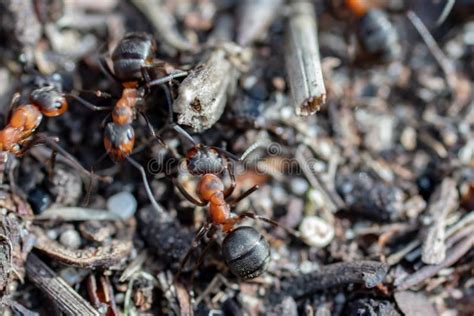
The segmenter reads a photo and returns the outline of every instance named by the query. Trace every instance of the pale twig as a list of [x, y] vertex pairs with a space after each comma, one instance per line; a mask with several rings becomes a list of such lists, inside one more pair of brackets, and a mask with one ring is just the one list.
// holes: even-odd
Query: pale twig
[[314, 5], [308, 1], [292, 1], [290, 4], [290, 14], [287, 27], [285, 41], [285, 58], [291, 94], [294, 103], [296, 115], [307, 116], [316, 113], [326, 101], [326, 91], [323, 79], [319, 49], [315, 11]]
[[456, 75], [454, 71], [454, 65], [447, 57], [441, 49], [429, 31], [426, 27], [421, 20], [413, 11], [409, 10], [406, 14], [408, 18], [420, 35], [430, 51], [433, 56], [440, 66], [445, 76], [447, 82], [451, 91], [455, 91], [456, 83]]

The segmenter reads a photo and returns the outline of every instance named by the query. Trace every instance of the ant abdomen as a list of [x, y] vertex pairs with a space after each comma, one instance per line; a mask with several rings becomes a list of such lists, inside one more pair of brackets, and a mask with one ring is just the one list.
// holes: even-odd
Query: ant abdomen
[[401, 53], [401, 45], [400, 47], [398, 32], [383, 11], [376, 9], [370, 9], [365, 15], [360, 18], [358, 33], [359, 40], [364, 50], [368, 53], [379, 57], [386, 61], [391, 61], [398, 58]]
[[264, 237], [255, 228], [248, 226], [240, 226], [227, 235], [222, 244], [222, 252], [224, 259], [232, 273], [244, 280], [252, 279], [259, 276], [266, 271], [270, 258], [270, 246]]
[[132, 152], [134, 145], [135, 140], [135, 136], [133, 127], [129, 124], [122, 125], [116, 124], [112, 122], [107, 124], [104, 134], [104, 145], [107, 152], [114, 161], [121, 161], [125, 159]]
[[151, 64], [153, 60], [155, 51], [155, 44], [151, 35], [144, 33], [129, 33], [121, 40], [115, 49], [112, 54], [113, 68], [115, 76], [122, 82], [137, 81], [142, 80], [142, 67], [147, 64]]

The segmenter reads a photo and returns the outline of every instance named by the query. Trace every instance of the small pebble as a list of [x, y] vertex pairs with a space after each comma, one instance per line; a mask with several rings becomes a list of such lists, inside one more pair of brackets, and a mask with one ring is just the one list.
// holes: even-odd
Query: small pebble
[[305, 194], [309, 187], [307, 181], [301, 178], [295, 178], [291, 180], [291, 189], [293, 193], [297, 195], [301, 195]]
[[115, 296], [115, 302], [118, 304], [122, 304], [125, 300], [125, 294], [123, 293], [117, 293]]
[[131, 193], [127, 192], [120, 192], [110, 197], [107, 202], [107, 207], [110, 212], [116, 215], [125, 220], [133, 216], [137, 209], [137, 202], [135, 198]]
[[328, 245], [333, 239], [335, 234], [334, 227], [333, 227], [325, 221], [320, 218], [316, 216], [306, 216], [303, 220], [299, 227], [299, 231], [304, 242], [310, 246], [320, 247], [324, 247]]
[[409, 126], [404, 129], [400, 137], [400, 141], [404, 148], [408, 150], [413, 150], [416, 148], [417, 144], [416, 137], [417, 137], [415, 128]]
[[285, 189], [282, 187], [278, 185], [275, 185], [271, 190], [271, 195], [275, 204], [281, 204], [279, 205], [286, 204], [288, 201], [288, 195]]
[[65, 231], [60, 235], [59, 239], [60, 243], [70, 249], [77, 249], [80, 247], [81, 243], [81, 238], [78, 232], [74, 230], [70, 229]]
[[324, 197], [321, 192], [317, 190], [311, 189], [311, 190], [308, 195], [309, 200], [313, 203], [315, 209], [321, 209], [325, 206], [325, 202]]

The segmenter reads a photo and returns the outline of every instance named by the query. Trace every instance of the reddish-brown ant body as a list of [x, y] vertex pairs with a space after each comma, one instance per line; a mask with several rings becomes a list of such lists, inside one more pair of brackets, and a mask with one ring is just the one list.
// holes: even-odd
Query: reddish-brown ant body
[[[234, 167], [229, 159], [240, 160], [238, 157], [220, 148], [195, 143], [189, 135], [184, 134], [195, 145], [186, 153], [186, 165], [189, 173], [199, 177], [196, 187], [196, 194], [198, 199], [194, 198], [179, 182], [173, 179], [174, 184], [187, 200], [198, 206], [208, 206], [208, 221], [199, 231], [195, 237], [191, 248], [181, 262], [180, 272], [183, 269], [192, 252], [199, 244], [200, 240], [210, 232], [221, 229], [226, 235], [222, 243], [222, 254], [226, 263], [232, 272], [240, 278], [244, 280], [255, 278], [265, 272], [270, 258], [270, 246], [263, 236], [254, 228], [249, 226], [235, 226], [246, 218], [258, 219], [276, 226], [280, 226], [293, 235], [299, 235], [295, 232], [281, 225], [275, 221], [249, 212], [238, 214], [232, 214], [232, 207], [258, 189], [257, 184], [232, 200], [231, 198], [236, 186]], [[230, 186], [226, 188], [220, 176], [227, 168], [231, 182]], [[183, 130], [179, 128], [176, 130], [183, 134]]]
[[[113, 72], [105, 60], [101, 58], [101, 67], [109, 76], [122, 85], [122, 93], [112, 109], [112, 121], [106, 125], [104, 135], [104, 146], [109, 157], [116, 162], [127, 160], [140, 171], [143, 179], [148, 196], [155, 208], [159, 208], [149, 187], [144, 168], [129, 156], [133, 150], [135, 142], [135, 133], [132, 124], [138, 113], [142, 114], [147, 122], [150, 132], [156, 139], [161, 140], [156, 134], [145, 115], [138, 109], [143, 102], [148, 88], [157, 85], [161, 86], [175, 78], [185, 76], [187, 72], [177, 71], [165, 77], [154, 80], [149, 78], [148, 70], [163, 66], [163, 62], [157, 62], [154, 58], [156, 51], [156, 45], [151, 35], [144, 33], [128, 33], [117, 45], [112, 54]], [[82, 103], [93, 110], [97, 111], [111, 109], [108, 107], [99, 107], [79, 97], [75, 97]], [[172, 106], [168, 90], [164, 86], [169, 108]], [[97, 93], [102, 96], [102, 91]], [[171, 118], [172, 113], [170, 108]]]
[[24, 152], [24, 146], [30, 143], [32, 135], [39, 126], [44, 116], [49, 117], [53, 117], [61, 115], [68, 109], [68, 103], [65, 97], [52, 86], [34, 89], [30, 95], [30, 103], [21, 105], [14, 109], [8, 123], [0, 132], [0, 151], [5, 152], [9, 152], [17, 156], [22, 156]]
[[[2, 172], [8, 160], [8, 154], [12, 154], [17, 157], [21, 157], [33, 146], [41, 143], [45, 143], [53, 149], [53, 159], [55, 156], [55, 152], [59, 152], [80, 171], [92, 177], [107, 181], [110, 180], [106, 177], [98, 177], [92, 174], [81, 166], [79, 162], [57, 144], [57, 139], [47, 136], [43, 133], [39, 134], [35, 133], [42, 121], [44, 116], [49, 117], [56, 117], [65, 113], [69, 106], [67, 99], [70, 95], [62, 92], [62, 86], [57, 82], [54, 75], [49, 78], [37, 78], [42, 86], [33, 89], [29, 95], [29, 103], [20, 105], [14, 108], [5, 127], [0, 132], [0, 148]], [[12, 105], [16, 103], [20, 97], [17, 93], [12, 101]]]

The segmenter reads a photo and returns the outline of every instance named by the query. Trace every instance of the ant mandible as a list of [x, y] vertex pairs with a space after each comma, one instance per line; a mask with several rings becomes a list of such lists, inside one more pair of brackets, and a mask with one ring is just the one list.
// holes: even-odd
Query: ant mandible
[[[271, 219], [249, 212], [245, 212], [235, 215], [230, 210], [240, 202], [258, 189], [258, 185], [255, 185], [237, 197], [231, 198], [236, 186], [234, 166], [229, 159], [240, 161], [238, 157], [220, 148], [196, 143], [191, 136], [181, 129], [176, 130], [193, 142], [193, 146], [186, 154], [186, 162], [189, 173], [199, 177], [196, 189], [197, 200], [173, 177], [173, 182], [184, 197], [193, 204], [203, 207], [208, 205], [208, 221], [197, 233], [192, 243], [191, 247], [181, 261], [178, 275], [184, 267], [189, 258], [204, 236], [214, 233], [217, 229], [221, 229], [226, 235], [222, 243], [222, 254], [225, 261], [230, 270], [241, 279], [246, 280], [257, 277], [266, 271], [270, 257], [270, 247], [267, 241], [255, 228], [248, 226], [242, 226], [236, 227], [243, 219], [248, 218], [264, 221], [274, 226], [280, 226], [292, 235], [299, 237], [298, 233], [286, 227]], [[227, 168], [231, 183], [226, 189], [223, 181], [219, 176]], [[205, 252], [198, 261], [199, 264]]]
[[[160, 209], [150, 189], [144, 168], [137, 162], [129, 156], [133, 150], [135, 142], [135, 133], [132, 124], [136, 117], [137, 112], [143, 116], [153, 137], [163, 143], [161, 139], [155, 132], [148, 119], [137, 107], [143, 103], [146, 92], [150, 87], [158, 85], [164, 88], [172, 122], [172, 105], [170, 93], [164, 83], [188, 74], [182, 71], [177, 71], [165, 77], [154, 80], [149, 78], [148, 70], [160, 67], [163, 63], [155, 60], [156, 45], [151, 35], [137, 32], [126, 34], [117, 45], [112, 54], [113, 72], [109, 67], [105, 59], [101, 57], [101, 67], [109, 76], [122, 85], [122, 93], [112, 110], [112, 121], [106, 125], [104, 135], [104, 146], [109, 157], [116, 162], [127, 160], [140, 171], [149, 198], [156, 209]], [[75, 98], [94, 111], [109, 110], [109, 107], [99, 107], [79, 97]], [[99, 96], [105, 94], [98, 92]]]

